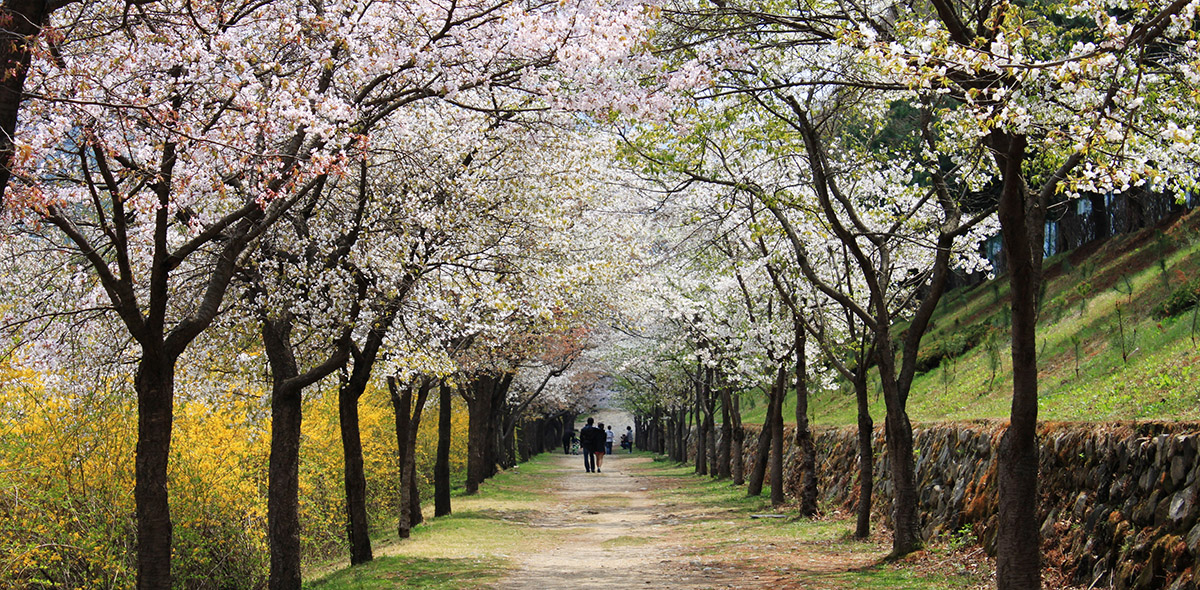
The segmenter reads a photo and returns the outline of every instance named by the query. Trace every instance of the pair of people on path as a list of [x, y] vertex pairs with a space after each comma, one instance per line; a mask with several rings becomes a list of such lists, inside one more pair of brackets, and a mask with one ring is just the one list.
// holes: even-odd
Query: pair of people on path
[[606, 448], [611, 446], [611, 440], [606, 438], [604, 424], [600, 422], [599, 427], [594, 426], [594, 418], [589, 417], [584, 427], [580, 430], [579, 437], [580, 445], [583, 451], [586, 472], [600, 472]]

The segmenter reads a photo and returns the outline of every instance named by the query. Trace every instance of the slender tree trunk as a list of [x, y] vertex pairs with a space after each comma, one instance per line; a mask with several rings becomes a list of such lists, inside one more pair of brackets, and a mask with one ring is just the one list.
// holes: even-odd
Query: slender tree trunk
[[[783, 505], [786, 501], [783, 482], [783, 452], [784, 426], [782, 416], [782, 407], [786, 394], [786, 378], [782, 377], [780, 381], [780, 386], [777, 393], [777, 398], [769, 408], [769, 415], [771, 438], [770, 473], [771, 503], [777, 507]], [[781, 365], [781, 376], [784, 370]]]
[[887, 411], [885, 418], [885, 439], [888, 450], [893, 494], [893, 533], [892, 556], [897, 557], [909, 554], [922, 546], [918, 511], [918, 497], [916, 484], [912, 428], [903, 402], [899, 397], [899, 387], [895, 380], [895, 368], [890, 343], [884, 341], [877, 348], [878, 368]]
[[745, 484], [744, 469], [744, 441], [745, 435], [740, 412], [740, 397], [729, 391], [728, 395], [730, 399], [730, 413], [732, 425], [731, 432], [732, 441], [731, 450], [731, 473], [734, 485], [739, 486]]
[[855, 389], [857, 408], [859, 488], [858, 504], [856, 508], [856, 521], [855, 538], [864, 539], [869, 536], [872, 504], [874, 459], [873, 448], [873, 421], [870, 414], [869, 395], [866, 378], [865, 359], [861, 359], [853, 384]]
[[387, 376], [387, 383], [394, 412], [394, 416], [397, 446], [398, 475], [400, 480], [398, 488], [399, 494], [397, 507], [399, 516], [397, 531], [400, 539], [409, 538], [410, 530], [408, 519], [409, 487], [410, 482], [408, 457], [411, 451], [409, 440], [409, 427], [412, 402], [413, 383], [406, 383], [401, 389], [394, 376]]
[[704, 416], [707, 448], [706, 452], [709, 462], [708, 474], [717, 477], [719, 468], [718, 463], [717, 438], [717, 432], [715, 424], [716, 402], [716, 396], [713, 391], [712, 384], [712, 369], [707, 369], [705, 375], [704, 389], [705, 393]]
[[344, 477], [346, 498], [347, 534], [349, 540], [351, 565], [355, 565], [371, 561], [373, 557], [366, 506], [366, 485], [361, 437], [359, 425], [358, 404], [360, 393], [344, 382], [339, 389], [339, 420], [344, 461]]
[[807, 337], [803, 326], [797, 321], [794, 326], [796, 335], [797, 364], [796, 373], [796, 389], [797, 399], [795, 416], [796, 420], [795, 443], [799, 459], [799, 468], [801, 475], [800, 504], [799, 511], [802, 516], [811, 517], [817, 515], [817, 502], [816, 449], [808, 418], [808, 402], [807, 353], [806, 349]]
[[339, 386], [339, 415], [344, 463], [344, 476], [346, 500], [347, 527], [351, 564], [365, 563], [374, 559], [369, 533], [369, 523], [366, 506], [366, 482], [359, 421], [358, 403], [369, 384], [371, 374], [383, 341], [397, 313], [393, 310], [375, 323], [369, 331], [361, 350], [351, 348], [352, 368]]
[[[51, 8], [46, 0], [6, 0], [0, 8], [0, 17], [2, 21], [3, 41], [0, 45], [0, 71], [5, 73], [0, 79], [0, 197], [2, 197], [11, 175], [11, 166], [15, 151], [12, 139], [15, 135], [23, 92], [35, 44], [35, 40], [50, 13]], [[165, 577], [155, 572], [144, 586], [139, 573], [139, 587], [156, 588], [170, 587], [169, 558], [163, 562], [168, 570]], [[139, 558], [139, 572], [143, 571], [142, 564]], [[157, 570], [147, 562], [147, 566]]]
[[273, 590], [298, 590], [301, 584], [299, 502], [298, 492], [299, 450], [301, 426], [301, 396], [299, 390], [276, 387], [272, 394], [272, 425], [268, 491], [268, 521], [270, 552], [271, 556], [269, 586]]
[[[424, 407], [434, 383], [433, 379], [422, 376], [417, 384], [407, 384], [402, 391], [398, 388], [394, 378], [389, 376], [388, 384], [395, 410], [399, 460], [400, 486], [398, 532], [399, 538], [410, 538], [411, 528], [423, 520], [420, 510], [419, 490], [416, 478], [415, 453], [418, 433]], [[416, 399], [413, 398], [414, 385], [416, 389]]]
[[479, 485], [486, 477], [485, 463], [488, 458], [487, 448], [490, 444], [489, 434], [492, 410], [491, 403], [493, 398], [492, 390], [495, 386], [495, 377], [488, 375], [480, 375], [470, 385], [472, 392], [467, 400], [468, 408], [468, 442], [467, 475], [464, 493], [470, 495], [477, 494]]
[[705, 418], [705, 409], [706, 403], [704, 398], [705, 394], [703, 383], [703, 378], [700, 372], [703, 368], [698, 368], [697, 379], [695, 386], [695, 408], [694, 412], [697, 436], [695, 466], [695, 473], [699, 475], [708, 475], [708, 439], [709, 433], [707, 429], [708, 422]]
[[731, 395], [728, 387], [721, 387], [721, 403], [722, 419], [720, 443], [718, 451], [718, 467], [717, 476], [721, 479], [728, 479], [732, 476], [733, 430], [733, 421], [731, 413]]
[[1027, 590], [1041, 588], [1040, 571], [1039, 533], [1036, 515], [1037, 507], [1038, 451], [1036, 438], [1038, 389], [1036, 338], [1037, 301], [1040, 273], [1040, 243], [1029, 239], [1035, 226], [1041, 225], [1040, 209], [1027, 210], [1027, 190], [1021, 172], [1025, 143], [1024, 138], [1009, 136], [996, 131], [991, 143], [1003, 168], [1004, 180], [998, 213], [1005, 247], [1012, 302], [1012, 357], [1014, 386], [1009, 427], [1001, 438], [997, 452], [999, 509], [997, 544], [997, 586], [999, 590]]
[[138, 537], [137, 542], [138, 590], [169, 590], [172, 586], [170, 565], [171, 561], [172, 527], [167, 488], [167, 468], [171, 439], [173, 419], [174, 358], [163, 357], [161, 345], [156, 350], [143, 348], [143, 357], [139, 362], [135, 380], [138, 403], [138, 434], [135, 464], [135, 498]]
[[299, 590], [301, 586], [299, 496], [299, 458], [302, 416], [302, 393], [305, 387], [327, 376], [346, 362], [349, 344], [349, 332], [325, 361], [301, 374], [290, 339], [293, 323], [291, 318], [284, 314], [279, 317], [264, 318], [262, 329], [263, 344], [272, 374], [272, 397], [271, 445], [268, 474], [268, 532], [270, 551], [269, 589], [274, 590]]
[[[408, 510], [406, 516], [409, 528], [416, 527], [424, 522], [424, 518], [421, 504], [420, 489], [417, 470], [414, 456], [414, 460], [410, 462], [408, 477], [409, 484], [408, 489]], [[413, 452], [415, 453], [415, 443]]]
[[752, 496], [760, 496], [766, 478], [771, 447], [772, 429], [772, 417], [775, 411], [775, 405], [782, 396], [781, 392], [786, 374], [786, 370], [781, 366], [777, 371], [776, 377], [769, 394], [767, 413], [758, 437], [756, 452], [756, 459], [747, 486], [747, 495]]
[[452, 395], [451, 388], [444, 382], [439, 385], [439, 413], [437, 454], [434, 472], [435, 488], [435, 517], [451, 515], [450, 455], [450, 448], [452, 440]]

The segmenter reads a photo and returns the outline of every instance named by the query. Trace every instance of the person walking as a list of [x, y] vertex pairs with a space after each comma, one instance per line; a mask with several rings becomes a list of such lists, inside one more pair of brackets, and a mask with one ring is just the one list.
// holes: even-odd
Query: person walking
[[572, 443], [574, 442], [576, 436], [574, 429], [568, 429], [564, 434], [562, 440], [564, 454], [571, 454]]
[[593, 434], [594, 440], [593, 452], [595, 456], [595, 472], [600, 474], [606, 448], [605, 429], [603, 423], [599, 423]]
[[632, 453], [634, 445], [634, 432], [632, 431], [632, 427], [628, 426], [625, 435], [628, 445], [628, 452]]
[[605, 432], [605, 447], [606, 453], [611, 455], [613, 452], [614, 434], [610, 425]]
[[594, 426], [594, 418], [589, 417], [586, 422], [586, 425], [580, 430], [579, 441], [582, 452], [584, 456], [585, 471], [590, 473], [597, 470], [593, 446], [600, 430]]

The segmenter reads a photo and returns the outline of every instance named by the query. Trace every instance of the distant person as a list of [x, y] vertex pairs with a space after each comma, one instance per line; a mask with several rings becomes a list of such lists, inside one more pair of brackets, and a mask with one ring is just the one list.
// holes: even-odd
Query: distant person
[[634, 444], [634, 434], [631, 427], [627, 426], [626, 434], [625, 432], [624, 436], [625, 444], [627, 449], [629, 453], [632, 453]]
[[571, 454], [572, 444], [576, 437], [574, 429], [568, 429], [564, 434], [562, 440], [564, 454]]
[[590, 473], [596, 471], [597, 467], [595, 458], [593, 445], [600, 434], [600, 430], [594, 426], [594, 418], [588, 417], [586, 424], [580, 431], [579, 436], [579, 441], [582, 452], [584, 456], [585, 471]]
[[605, 449], [607, 454], [613, 454], [614, 433], [611, 426], [608, 426], [605, 432], [606, 437], [605, 440]]
[[594, 435], [594, 445], [593, 452], [595, 456], [595, 472], [600, 474], [606, 447], [605, 431], [603, 423], [599, 423]]

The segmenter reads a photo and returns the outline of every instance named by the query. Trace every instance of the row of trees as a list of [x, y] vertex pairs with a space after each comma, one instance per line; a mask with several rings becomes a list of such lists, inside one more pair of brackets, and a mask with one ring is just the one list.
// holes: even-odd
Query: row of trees
[[[0, 162], [6, 174], [4, 316], [13, 363], [67, 379], [53, 394], [81, 401], [99, 386], [136, 399], [136, 447], [133, 452], [137, 587], [172, 588], [175, 523], [171, 502], [174, 424], [181, 401], [219, 402], [230, 387], [263, 392], [269, 411], [270, 447], [266, 495], [271, 589], [300, 587], [300, 458], [304, 402], [318, 384], [336, 381], [349, 550], [353, 564], [372, 559], [359, 406], [365, 394], [385, 381], [394, 410], [401, 538], [421, 519], [413, 454], [426, 402], [438, 398], [437, 514], [449, 513], [450, 397], [462, 396], [469, 414], [466, 492], [518, 456], [514, 435], [534, 408], [574, 419], [568, 393], [588, 390], [587, 372], [564, 378], [612, 307], [610, 286], [630, 272], [634, 260], [623, 237], [625, 221], [595, 212], [615, 189], [601, 162], [613, 143], [590, 135], [590, 112], [651, 110], [671, 78], [641, 47], [651, 13], [635, 2], [207, 2], [203, 1], [4, 3], [5, 96], [0, 97]], [[532, 453], [547, 435], [543, 433], [522, 449]]]
[[997, 231], [1002, 237], [1012, 300], [1013, 399], [1010, 425], [999, 445], [998, 588], [1040, 588], [1037, 500], [1037, 357], [1035, 329], [1047, 206], [1058, 198], [1141, 188], [1181, 193], [1195, 184], [1197, 102], [1193, 90], [1200, 68], [1194, 3], [1050, 2], [811, 3], [788, 5], [723, 0], [668, 5], [660, 40], [679, 59], [700, 59], [711, 84], [661, 124], [627, 134], [626, 160], [662, 192], [664, 223], [677, 229], [659, 248], [673, 257], [643, 291], [658, 317], [645, 323], [622, 368], [630, 402], [673, 458], [685, 458], [687, 413], [696, 430], [697, 472], [727, 473], [728, 445], [739, 445], [736, 435], [722, 437], [722, 448], [712, 448], [713, 416], [720, 406], [726, 428], [738, 425], [736, 391], [766, 391], [768, 407], [756, 467], [760, 472], [769, 456], [775, 486], [782, 438], [781, 399], [790, 386], [798, 393], [796, 438], [805, 479], [799, 501], [805, 514], [813, 511], [813, 453], [806, 412], [808, 388], [839, 376], [856, 393], [860, 452], [858, 535], [868, 533], [873, 460], [868, 391], [875, 386], [885, 402], [884, 430], [891, 460], [893, 555], [905, 555], [921, 546], [911, 427], [906, 409], [921, 341], [952, 272], [987, 271], [979, 243]]

